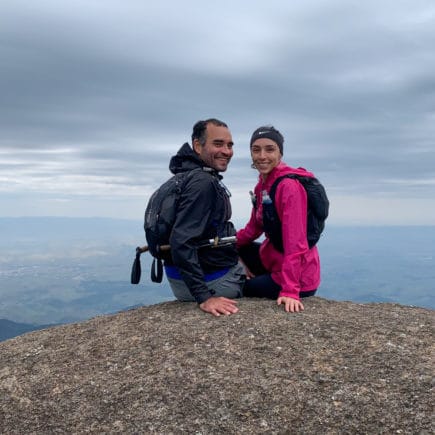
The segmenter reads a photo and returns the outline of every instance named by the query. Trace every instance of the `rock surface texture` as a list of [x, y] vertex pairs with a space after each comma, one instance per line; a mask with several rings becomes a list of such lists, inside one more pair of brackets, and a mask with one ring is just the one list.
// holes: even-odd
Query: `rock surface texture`
[[204, 313], [193, 303], [168, 302], [31, 333], [0, 343], [0, 434], [98, 433], [285, 434], [381, 433], [424, 434], [433, 433], [434, 311], [426, 309], [389, 304], [362, 304], [330, 301], [314, 296], [305, 302], [305, 312], [297, 314], [288, 314], [273, 301], [254, 299], [239, 300], [239, 314], [216, 318]]

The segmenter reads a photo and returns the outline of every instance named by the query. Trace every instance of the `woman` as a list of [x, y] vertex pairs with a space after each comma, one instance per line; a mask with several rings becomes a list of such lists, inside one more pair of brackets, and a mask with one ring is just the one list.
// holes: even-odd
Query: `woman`
[[[247, 279], [244, 289], [244, 296], [277, 299], [278, 306], [283, 304], [286, 312], [298, 312], [304, 309], [301, 298], [314, 295], [320, 283], [320, 262], [316, 246], [309, 248], [307, 237], [307, 194], [301, 183], [295, 179], [283, 178], [277, 185], [274, 198], [274, 206], [281, 223], [282, 242], [280, 247], [275, 246], [264, 226], [270, 224], [267, 216], [263, 217], [263, 208], [266, 213], [270, 206], [270, 189], [277, 178], [290, 173], [313, 178], [313, 174], [302, 168], [292, 168], [282, 162], [284, 137], [272, 126], [263, 126], [254, 131], [250, 143], [252, 166], [259, 171], [259, 180], [252, 195], [254, 206], [249, 220], [244, 229], [237, 231], [237, 245], [241, 259], [245, 266]], [[265, 232], [265, 240], [261, 243], [253, 242]]]

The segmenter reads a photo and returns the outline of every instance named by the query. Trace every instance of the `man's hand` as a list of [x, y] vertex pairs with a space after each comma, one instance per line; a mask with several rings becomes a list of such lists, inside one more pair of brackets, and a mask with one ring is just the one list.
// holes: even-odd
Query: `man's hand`
[[199, 305], [200, 309], [215, 316], [220, 316], [221, 314], [228, 315], [237, 313], [240, 310], [236, 307], [237, 301], [223, 297], [211, 297]]
[[276, 300], [278, 305], [284, 304], [285, 306], [285, 311], [288, 312], [299, 312], [304, 310], [304, 308], [303, 304], [299, 301], [293, 298], [289, 297], [280, 297]]

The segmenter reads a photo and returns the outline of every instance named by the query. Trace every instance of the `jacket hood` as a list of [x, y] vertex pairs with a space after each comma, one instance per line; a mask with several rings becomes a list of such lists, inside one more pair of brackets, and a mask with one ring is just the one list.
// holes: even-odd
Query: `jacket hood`
[[173, 156], [170, 160], [169, 166], [169, 170], [174, 174], [183, 172], [190, 171], [196, 168], [202, 168], [216, 176], [220, 179], [222, 179], [222, 177], [216, 170], [205, 165], [204, 163], [193, 150], [191, 146], [187, 142], [182, 145], [177, 154]]
[[202, 161], [193, 150], [187, 142], [182, 145], [177, 154], [171, 157], [169, 165], [169, 170], [174, 174], [191, 170], [199, 167], [203, 167], [204, 165]]
[[[266, 187], [270, 187], [277, 178], [290, 173], [308, 177], [314, 177], [314, 174], [301, 167], [295, 168], [289, 166], [281, 161], [269, 174], [265, 183]], [[259, 181], [262, 182], [262, 177], [263, 176], [259, 175]]]
[[311, 172], [302, 167], [294, 168], [287, 165], [283, 162], [281, 162], [277, 167], [278, 171], [280, 171], [279, 175], [283, 175], [289, 173], [296, 174], [302, 176], [310, 177], [314, 177], [314, 174]]

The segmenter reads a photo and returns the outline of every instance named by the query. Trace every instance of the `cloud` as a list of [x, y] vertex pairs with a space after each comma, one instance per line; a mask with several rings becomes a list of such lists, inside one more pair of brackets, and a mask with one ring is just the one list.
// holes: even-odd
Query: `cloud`
[[[416, 210], [403, 215], [403, 222], [426, 223], [435, 217], [434, 191], [435, 131], [435, 57], [432, 49], [435, 38], [435, 7], [431, 1], [327, 1], [288, 2], [275, 0], [268, 2], [221, 2], [206, 5], [199, 1], [146, 3], [139, 1], [76, 1], [67, 3], [17, 0], [2, 3], [0, 13], [0, 54], [3, 66], [0, 72], [0, 131], [0, 195], [9, 204], [8, 215], [40, 213], [43, 208], [46, 214], [138, 216], [138, 204], [169, 176], [168, 159], [189, 138], [193, 122], [213, 115], [229, 123], [235, 140], [235, 156], [224, 178], [233, 193], [235, 213], [246, 215], [245, 195], [257, 179], [250, 167], [248, 140], [255, 127], [271, 123], [285, 134], [285, 159], [291, 166], [303, 166], [314, 171], [324, 183], [333, 198], [350, 198], [349, 206], [362, 197], [368, 208], [364, 215], [377, 216], [377, 204], [366, 202], [366, 198], [403, 200], [404, 208], [412, 211], [416, 198], [429, 204], [424, 217]], [[349, 217], [343, 212], [335, 218], [344, 221]], [[124, 203], [122, 209], [110, 203]]]

